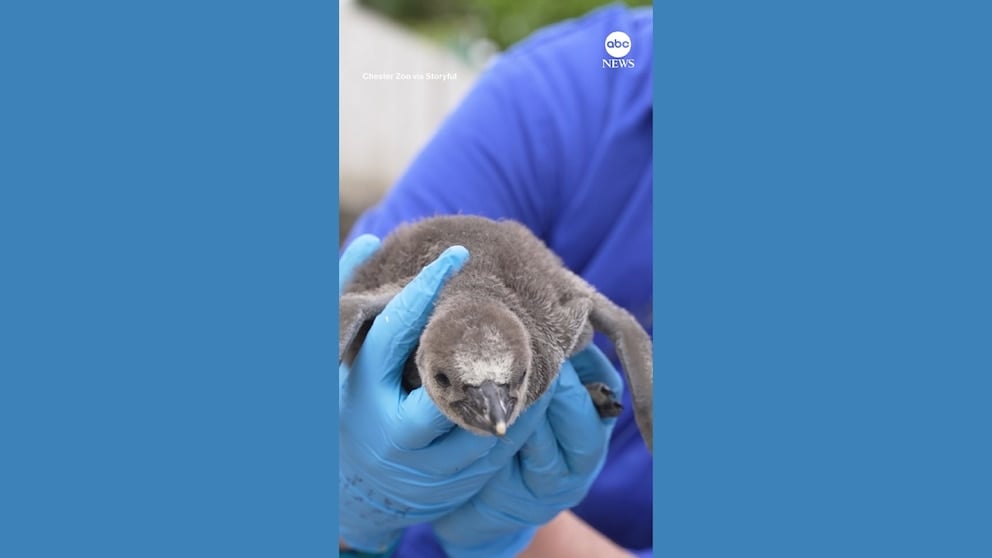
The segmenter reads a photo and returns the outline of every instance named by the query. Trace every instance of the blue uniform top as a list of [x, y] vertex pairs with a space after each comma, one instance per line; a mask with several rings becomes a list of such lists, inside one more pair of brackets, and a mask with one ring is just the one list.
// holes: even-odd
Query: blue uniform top
[[[544, 29], [503, 54], [481, 77], [461, 105], [453, 112], [383, 201], [359, 219], [349, 237], [368, 232], [384, 236], [400, 223], [437, 214], [460, 213], [518, 220], [529, 227], [574, 270], [616, 303], [628, 309], [651, 331], [652, 277], [652, 11], [611, 6]], [[572, 511], [621, 546], [641, 556], [652, 556], [652, 461], [631, 414], [630, 389], [624, 392], [624, 411], [616, 425], [605, 466], [585, 500]], [[428, 525], [408, 528], [396, 553], [397, 558], [440, 558], [444, 556]], [[606, 36], [618, 30], [630, 36], [630, 51], [620, 59], [611, 57], [605, 49]], [[615, 363], [615, 352], [608, 340], [598, 333], [595, 341]]]

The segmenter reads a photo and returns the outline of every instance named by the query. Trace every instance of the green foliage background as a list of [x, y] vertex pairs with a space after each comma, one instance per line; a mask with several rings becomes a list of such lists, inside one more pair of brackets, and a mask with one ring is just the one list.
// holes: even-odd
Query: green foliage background
[[[440, 40], [446, 40], [457, 34], [466, 34], [491, 39], [503, 50], [541, 27], [566, 19], [573, 18], [610, 3], [603, 0], [545, 0], [541, 1], [511, 0], [359, 0], [359, 3]], [[652, 5], [652, 0], [626, 0], [622, 3], [629, 6]]]

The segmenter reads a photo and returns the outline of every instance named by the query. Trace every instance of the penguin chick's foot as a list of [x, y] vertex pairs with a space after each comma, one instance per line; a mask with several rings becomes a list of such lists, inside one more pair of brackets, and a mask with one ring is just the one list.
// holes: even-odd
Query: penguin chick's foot
[[622, 404], [617, 400], [616, 395], [606, 384], [598, 382], [585, 385], [598, 412], [600, 417], [615, 417], [619, 416], [623, 408]]

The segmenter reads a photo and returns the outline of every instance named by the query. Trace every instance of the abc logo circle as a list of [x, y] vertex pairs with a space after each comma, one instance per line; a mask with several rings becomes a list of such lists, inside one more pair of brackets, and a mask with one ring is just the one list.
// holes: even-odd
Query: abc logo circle
[[606, 38], [605, 43], [605, 49], [610, 56], [614, 58], [621, 58], [627, 55], [631, 49], [631, 41], [629, 36], [623, 32], [618, 31], [610, 33]]

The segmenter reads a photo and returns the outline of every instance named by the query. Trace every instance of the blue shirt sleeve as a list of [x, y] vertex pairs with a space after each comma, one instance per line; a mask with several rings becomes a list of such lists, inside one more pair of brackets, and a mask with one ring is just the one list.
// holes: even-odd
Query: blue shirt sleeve
[[[365, 232], [384, 236], [399, 224], [437, 214], [461, 213], [519, 220], [542, 238], [572, 269], [621, 306], [629, 309], [651, 331], [652, 83], [651, 69], [652, 31], [651, 10], [611, 6], [541, 30], [500, 57], [485, 73], [383, 200], [358, 219], [346, 242]], [[624, 394], [625, 409], [614, 430], [607, 462], [585, 500], [572, 511], [623, 547], [650, 557], [652, 542], [652, 462], [633, 419], [628, 388]], [[395, 557], [443, 557], [428, 526], [409, 528]], [[604, 49], [605, 37], [616, 30], [627, 34], [633, 44], [620, 67]], [[599, 334], [595, 342], [616, 362], [614, 348]]]

